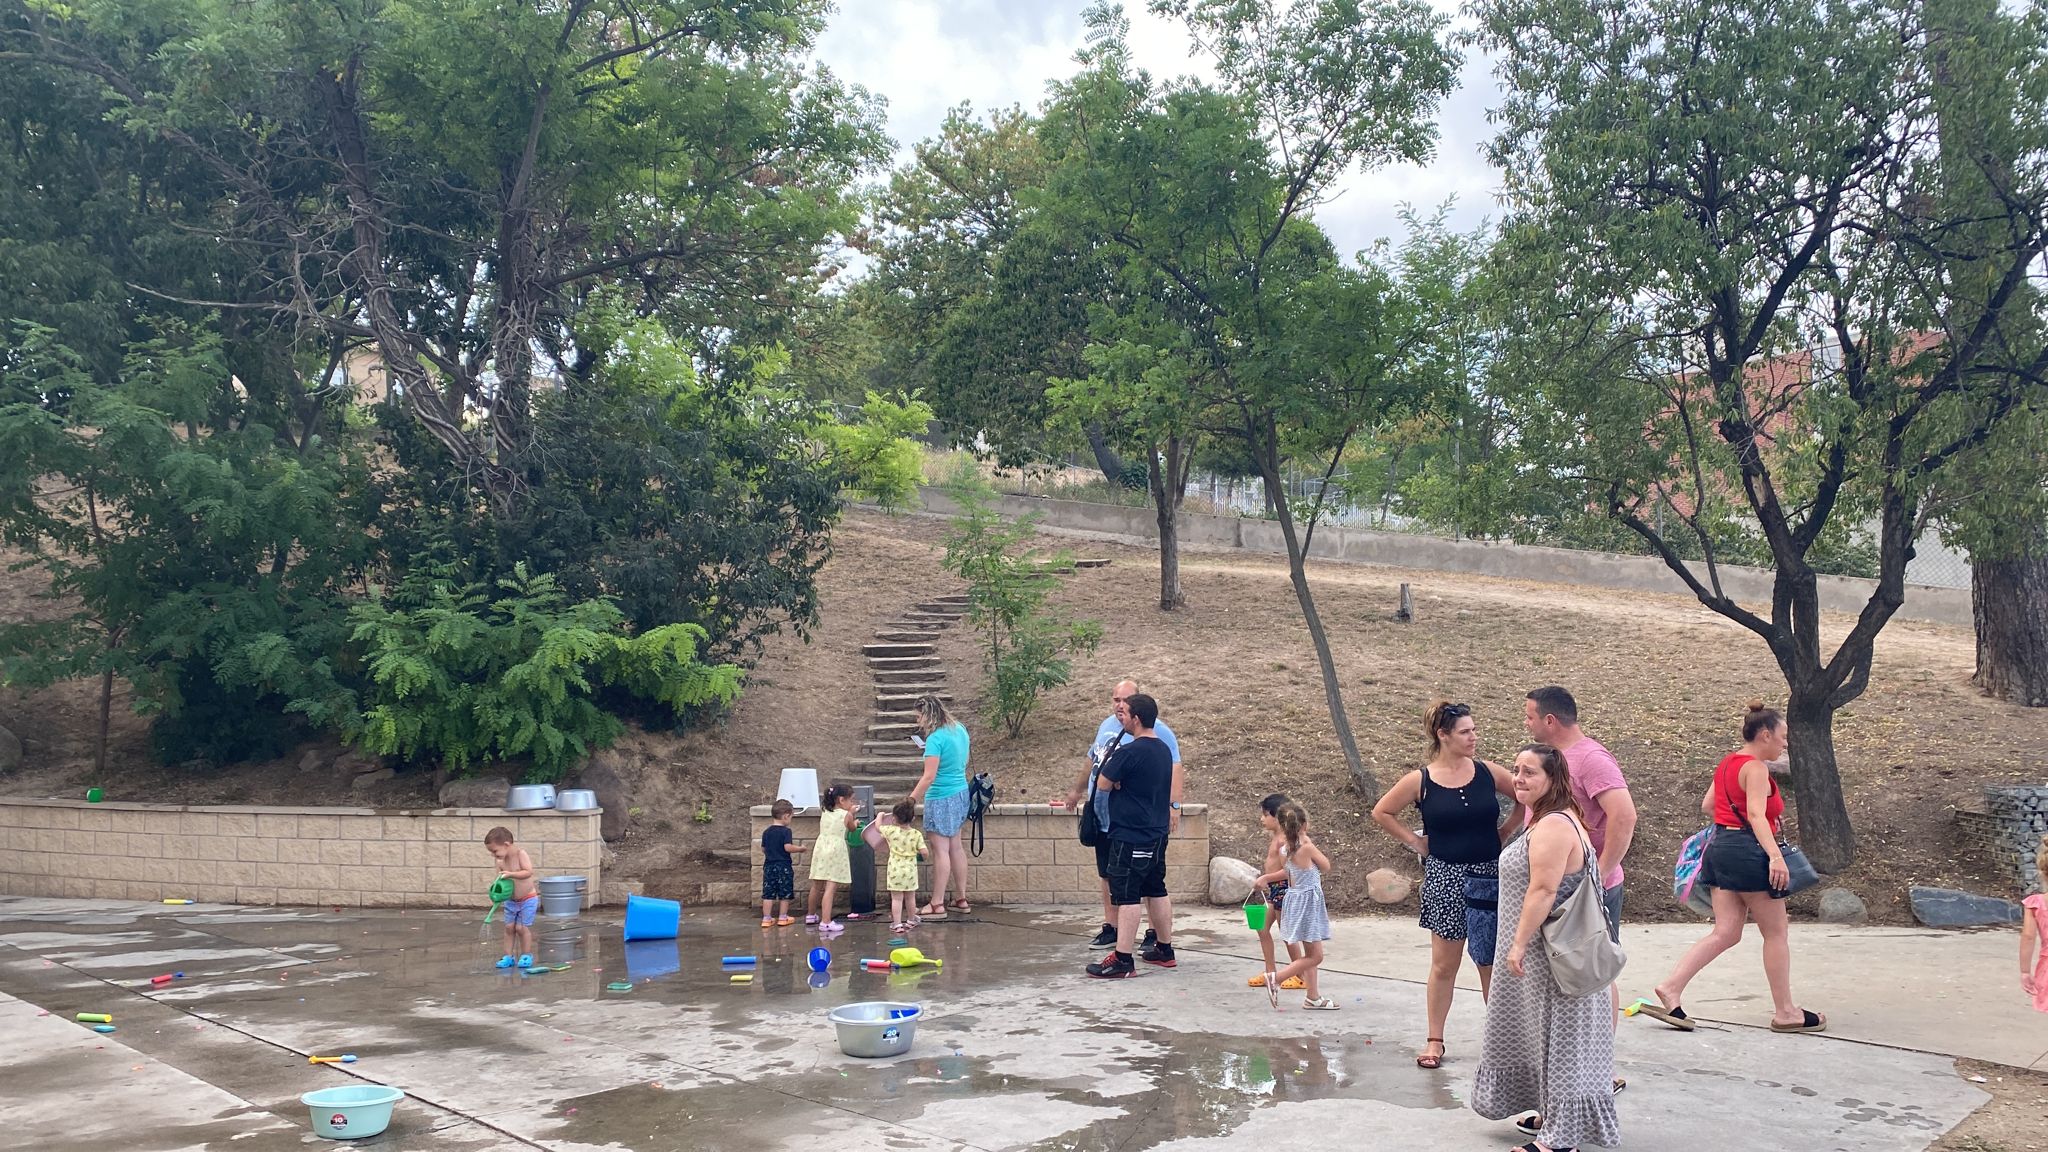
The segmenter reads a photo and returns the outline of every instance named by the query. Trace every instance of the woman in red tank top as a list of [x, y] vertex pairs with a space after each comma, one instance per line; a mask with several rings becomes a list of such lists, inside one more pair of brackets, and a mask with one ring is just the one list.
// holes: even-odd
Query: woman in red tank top
[[1680, 1005], [1684, 989], [1695, 974], [1739, 941], [1745, 921], [1754, 920], [1763, 936], [1764, 965], [1773, 1000], [1772, 1030], [1782, 1032], [1819, 1032], [1826, 1029], [1825, 1016], [1798, 1007], [1791, 994], [1788, 920], [1784, 900], [1791, 881], [1779, 839], [1784, 803], [1766, 765], [1785, 755], [1788, 731], [1781, 715], [1753, 701], [1742, 723], [1743, 747], [1720, 760], [1701, 806], [1716, 826], [1701, 863], [1699, 880], [1712, 886], [1714, 928], [1685, 954], [1665, 981], [1654, 989], [1658, 1004], [1645, 1006], [1641, 1011], [1687, 1032], [1695, 1027]]

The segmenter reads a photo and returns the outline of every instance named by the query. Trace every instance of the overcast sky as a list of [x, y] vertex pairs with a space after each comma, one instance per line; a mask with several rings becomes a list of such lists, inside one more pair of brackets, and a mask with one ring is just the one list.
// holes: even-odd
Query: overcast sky
[[[978, 111], [1015, 104], [1035, 110], [1051, 80], [1072, 74], [1085, 33], [1081, 12], [1088, 0], [839, 0], [839, 8], [817, 48], [817, 58], [842, 78], [887, 98], [889, 129], [902, 162], [913, 144], [935, 134], [948, 108], [967, 101]], [[1318, 208], [1315, 217], [1347, 256], [1402, 231], [1397, 212], [1404, 201], [1426, 210], [1455, 195], [1453, 226], [1466, 230], [1499, 213], [1494, 197], [1498, 182], [1479, 151], [1490, 132], [1484, 118], [1497, 90], [1487, 62], [1468, 52], [1459, 89], [1440, 107], [1438, 152], [1429, 164], [1346, 174], [1333, 201]], [[1206, 71], [1177, 22], [1154, 18], [1144, 11], [1144, 0], [1125, 0], [1135, 61], [1159, 78]], [[1456, 4], [1433, 0], [1440, 9], [1455, 14]]]

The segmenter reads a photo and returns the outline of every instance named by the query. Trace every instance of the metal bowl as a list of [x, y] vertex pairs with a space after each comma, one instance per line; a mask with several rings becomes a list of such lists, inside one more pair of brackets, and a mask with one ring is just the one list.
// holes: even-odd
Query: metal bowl
[[518, 811], [552, 809], [556, 800], [556, 791], [553, 785], [547, 784], [532, 784], [511, 786], [505, 805], [506, 810]]
[[572, 812], [591, 811], [599, 807], [595, 791], [586, 789], [566, 789], [557, 793], [554, 800], [554, 806], [557, 811]]

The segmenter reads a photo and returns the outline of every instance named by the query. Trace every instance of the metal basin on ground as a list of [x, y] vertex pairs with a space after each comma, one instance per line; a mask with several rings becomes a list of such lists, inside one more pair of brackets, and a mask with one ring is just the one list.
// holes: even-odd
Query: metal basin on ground
[[878, 1001], [847, 1004], [833, 1010], [828, 1015], [835, 1027], [842, 1052], [849, 1056], [864, 1058], [886, 1058], [903, 1054], [911, 1048], [922, 1009], [917, 1003]]
[[555, 803], [556, 791], [552, 784], [523, 784], [511, 786], [505, 805], [507, 810], [524, 811], [552, 809]]

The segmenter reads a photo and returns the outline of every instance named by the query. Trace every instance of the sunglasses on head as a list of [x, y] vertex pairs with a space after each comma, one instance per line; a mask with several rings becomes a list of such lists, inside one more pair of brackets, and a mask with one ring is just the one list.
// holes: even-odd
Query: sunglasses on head
[[1472, 712], [1471, 708], [1467, 705], [1461, 703], [1447, 705], [1443, 711], [1443, 717], [1447, 720], [1471, 716]]

